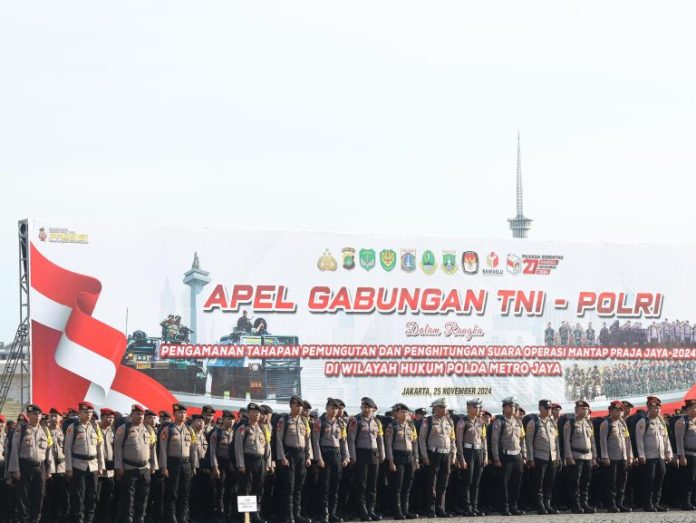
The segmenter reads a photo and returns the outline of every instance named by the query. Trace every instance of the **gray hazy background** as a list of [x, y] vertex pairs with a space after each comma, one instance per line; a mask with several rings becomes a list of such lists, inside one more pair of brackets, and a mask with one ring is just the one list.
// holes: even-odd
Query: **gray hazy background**
[[[506, 219], [514, 214], [516, 131], [521, 131], [526, 215], [535, 220], [530, 239], [691, 243], [696, 214], [696, 72], [694, 65], [696, 4], [692, 2], [462, 2], [270, 2], [259, 3], [123, 2], [3, 2], [0, 12], [0, 340], [11, 341], [18, 319], [16, 220], [27, 217], [142, 223], [493, 237], [510, 237]], [[656, 249], [654, 263], [659, 271], [660, 252]]]

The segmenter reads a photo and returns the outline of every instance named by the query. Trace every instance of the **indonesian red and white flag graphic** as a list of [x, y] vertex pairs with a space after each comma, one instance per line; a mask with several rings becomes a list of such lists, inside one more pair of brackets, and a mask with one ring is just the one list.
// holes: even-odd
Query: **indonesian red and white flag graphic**
[[32, 244], [31, 251], [32, 387], [32, 401], [44, 407], [68, 408], [84, 400], [127, 413], [134, 402], [154, 410], [167, 409], [177, 400], [169, 391], [156, 381], [142, 373], [121, 364], [126, 347], [126, 339], [123, 333], [93, 317], [93, 312], [103, 287], [97, 278], [76, 273], [52, 263]]

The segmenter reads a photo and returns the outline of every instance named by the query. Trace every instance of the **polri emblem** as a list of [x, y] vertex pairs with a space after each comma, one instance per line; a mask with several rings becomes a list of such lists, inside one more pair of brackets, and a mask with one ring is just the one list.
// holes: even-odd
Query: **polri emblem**
[[355, 249], [350, 247], [346, 247], [342, 249], [343, 268], [347, 270], [352, 270], [355, 266]]

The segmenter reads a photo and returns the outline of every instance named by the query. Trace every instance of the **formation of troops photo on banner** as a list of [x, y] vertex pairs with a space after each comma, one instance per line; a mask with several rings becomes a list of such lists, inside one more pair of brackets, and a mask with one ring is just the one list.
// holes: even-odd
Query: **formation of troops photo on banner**
[[93, 522], [214, 523], [244, 521], [237, 507], [237, 496], [256, 496], [258, 511], [250, 514], [251, 522], [293, 523], [398, 520], [424, 518], [474, 517], [493, 513], [508, 515], [610, 512], [696, 510], [696, 399], [689, 399], [672, 415], [663, 415], [660, 397], [649, 396], [644, 406], [618, 400], [609, 402], [607, 416], [592, 416], [588, 402], [576, 400], [574, 412], [563, 414], [561, 405], [545, 399], [538, 402], [538, 413], [526, 413], [512, 396], [502, 400], [502, 414], [492, 415], [478, 397], [466, 401], [466, 412], [454, 413], [444, 398], [431, 402], [430, 411], [397, 403], [381, 416], [374, 399], [362, 397], [360, 412], [349, 416], [341, 399], [327, 398], [323, 414], [300, 396], [291, 397], [288, 412], [273, 412], [271, 407], [253, 402], [236, 412], [204, 406], [196, 415], [177, 402], [170, 412], [154, 412], [134, 403], [128, 414], [94, 406], [85, 400], [66, 413], [32, 404], [14, 421], [0, 416], [1, 523], [89, 523]]

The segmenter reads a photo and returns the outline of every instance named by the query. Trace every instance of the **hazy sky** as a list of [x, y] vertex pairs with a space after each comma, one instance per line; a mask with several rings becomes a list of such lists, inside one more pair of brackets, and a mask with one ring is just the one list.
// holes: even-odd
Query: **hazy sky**
[[696, 214], [696, 70], [694, 66], [696, 5], [692, 2], [381, 2], [118, 2], [3, 2], [0, 15], [0, 340], [10, 341], [18, 322], [16, 221], [25, 217], [141, 223], [182, 224], [508, 238], [507, 218], [514, 214], [515, 138], [521, 131], [526, 214], [535, 220], [530, 236], [536, 239], [691, 243]]

